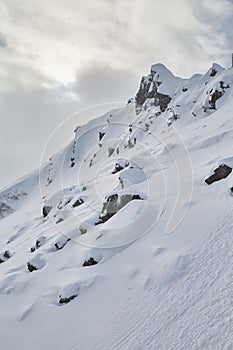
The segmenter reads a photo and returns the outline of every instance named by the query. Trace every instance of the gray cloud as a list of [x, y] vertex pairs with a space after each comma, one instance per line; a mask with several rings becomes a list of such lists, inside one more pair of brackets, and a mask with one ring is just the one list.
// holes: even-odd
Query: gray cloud
[[76, 92], [80, 99], [84, 105], [111, 102], [127, 102], [127, 99], [135, 95], [140, 76], [129, 70], [121, 69], [114, 69], [107, 65], [103, 65], [97, 64], [98, 65], [91, 66], [89, 70], [85, 70], [78, 73], [76, 78], [76, 82], [70, 87], [73, 92]]
[[8, 45], [6, 36], [1, 33], [0, 34], [0, 48], [6, 48]]

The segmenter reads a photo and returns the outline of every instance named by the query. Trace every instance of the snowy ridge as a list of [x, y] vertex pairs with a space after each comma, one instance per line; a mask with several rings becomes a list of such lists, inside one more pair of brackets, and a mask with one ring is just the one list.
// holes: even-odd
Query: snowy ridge
[[205, 349], [216, 350], [233, 348], [231, 333], [230, 267], [233, 261], [231, 252], [232, 212], [233, 124], [232, 119], [233, 69], [225, 69], [215, 63], [205, 75], [195, 75], [189, 79], [176, 78], [163, 64], [152, 65], [150, 74], [142, 78], [136, 95], [125, 107], [113, 110], [75, 129], [74, 139], [66, 149], [54, 155], [41, 167], [40, 172], [34, 172], [0, 192], [0, 287], [1, 323], [0, 337], [5, 347], [21, 349], [95, 349], [104, 350]]

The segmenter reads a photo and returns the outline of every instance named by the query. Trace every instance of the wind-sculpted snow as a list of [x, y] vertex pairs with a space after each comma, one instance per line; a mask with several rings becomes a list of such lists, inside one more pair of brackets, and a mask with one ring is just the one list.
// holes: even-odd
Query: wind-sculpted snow
[[[138, 93], [126, 105], [114, 109], [80, 126], [78, 113], [72, 117], [78, 126], [74, 131], [74, 139], [64, 150], [47, 158], [47, 151], [56, 136], [55, 131], [46, 147], [39, 172], [33, 172], [0, 193], [0, 292], [1, 321], [0, 336], [2, 347], [12, 349], [91, 349], [104, 350], [207, 349], [212, 350], [231, 349], [233, 345], [230, 331], [232, 286], [229, 279], [232, 262], [231, 248], [232, 216], [233, 121], [232, 117], [233, 71], [214, 64], [205, 75], [195, 75], [189, 79], [176, 78], [165, 66], [158, 64], [152, 66], [150, 74], [142, 78]], [[209, 187], [207, 179], [214, 177], [222, 181], [214, 180]], [[64, 123], [56, 131], [62, 133]]]

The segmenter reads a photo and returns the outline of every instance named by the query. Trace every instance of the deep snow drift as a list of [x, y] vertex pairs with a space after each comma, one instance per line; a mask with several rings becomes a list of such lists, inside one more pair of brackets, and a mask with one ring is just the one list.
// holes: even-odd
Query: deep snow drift
[[18, 181], [0, 193], [0, 337], [3, 348], [16, 349], [66, 349], [104, 350], [207, 349], [233, 349], [232, 316], [232, 239], [233, 217], [232, 209], [233, 127], [233, 69], [224, 69], [215, 63], [205, 75], [195, 75], [189, 79], [176, 78], [163, 64], [152, 65], [150, 74], [142, 78], [137, 94], [122, 108], [111, 111], [75, 129], [75, 138], [64, 151], [52, 156], [40, 169]]

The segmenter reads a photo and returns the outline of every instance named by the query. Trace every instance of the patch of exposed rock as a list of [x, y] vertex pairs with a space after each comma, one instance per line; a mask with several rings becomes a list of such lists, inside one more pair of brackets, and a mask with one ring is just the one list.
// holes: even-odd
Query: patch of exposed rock
[[98, 264], [98, 260], [97, 262], [93, 257], [90, 257], [89, 259], [84, 262], [82, 266], [84, 267], [89, 266], [95, 265]]
[[120, 196], [116, 193], [107, 197], [106, 202], [104, 202], [102, 210], [99, 216], [99, 221], [95, 225], [100, 224], [105, 222], [111, 218], [114, 215], [122, 208], [131, 201], [134, 200], [143, 200], [143, 199], [140, 195], [136, 194], [125, 194]]
[[61, 297], [60, 295], [59, 304], [66, 304], [70, 302], [70, 301], [75, 299], [77, 296], [77, 294], [73, 294], [75, 295], [71, 295], [70, 297]]
[[225, 164], [221, 164], [218, 168], [214, 170], [214, 174], [209, 177], [210, 178], [205, 179], [205, 182], [209, 185], [213, 183], [222, 179], [227, 178], [232, 171], [232, 168], [228, 166]]
[[45, 205], [42, 209], [42, 211], [43, 217], [47, 217], [51, 210], [52, 210], [52, 206]]
[[163, 94], [158, 91], [159, 86], [163, 83], [162, 82], [154, 80], [154, 77], [156, 72], [152, 70], [150, 75], [142, 77], [140, 84], [139, 89], [136, 95], [135, 102], [136, 100], [136, 111], [138, 115], [144, 106], [145, 110], [147, 107], [146, 102], [149, 101], [149, 104], [158, 107], [160, 107], [160, 111], [163, 112], [166, 110], [171, 100], [171, 98], [169, 95]]
[[6, 252], [0, 254], [0, 264], [6, 261], [12, 257], [12, 253], [8, 250], [4, 251]]

